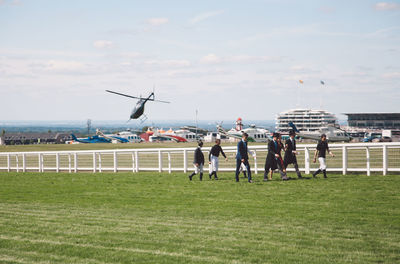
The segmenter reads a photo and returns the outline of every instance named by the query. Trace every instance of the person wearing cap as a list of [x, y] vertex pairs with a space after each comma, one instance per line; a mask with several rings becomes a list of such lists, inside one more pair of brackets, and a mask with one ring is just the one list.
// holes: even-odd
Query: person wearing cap
[[198, 142], [198, 146], [195, 151], [194, 154], [194, 159], [193, 163], [195, 168], [195, 170], [192, 174], [188, 176], [190, 181], [191, 181], [193, 176], [199, 173], [200, 173], [200, 181], [202, 181], [203, 175], [204, 157], [204, 155], [201, 149], [203, 145], [203, 143], [200, 139]]
[[217, 180], [218, 180], [217, 173], [219, 165], [219, 154], [221, 153], [227, 162], [227, 158], [220, 145], [221, 141], [220, 139], [216, 139], [215, 144], [211, 149], [209, 153], [209, 157], [210, 171], [209, 177], [211, 180], [213, 175], [214, 175], [214, 179]]
[[323, 134], [321, 136], [321, 140], [318, 141], [317, 147], [315, 151], [314, 158], [313, 162], [316, 163], [316, 159], [318, 155], [318, 160], [320, 165], [319, 169], [315, 172], [313, 173], [313, 177], [314, 177], [322, 171], [324, 175], [324, 178], [327, 178], [326, 171], [326, 152], [328, 152], [333, 158], [334, 156], [334, 155], [329, 149], [329, 148], [326, 136], [327, 135]]
[[[264, 181], [272, 180], [273, 171], [277, 169], [279, 170], [281, 177], [282, 180], [288, 180], [289, 178], [287, 177], [283, 162], [281, 156], [280, 152], [283, 147], [280, 141], [279, 142], [280, 134], [278, 133], [273, 133], [273, 140], [268, 143], [268, 153], [266, 158], [264, 174]], [[268, 179], [268, 174], [270, 175]]]
[[247, 133], [243, 133], [242, 138], [242, 140], [238, 142], [237, 146], [236, 163], [236, 171], [235, 176], [236, 182], [239, 182], [239, 178], [240, 168], [242, 163], [246, 166], [248, 178], [248, 182], [251, 183], [253, 182], [251, 177], [251, 173], [250, 166], [248, 160], [249, 159], [248, 154], [249, 150], [248, 152], [247, 141], [248, 135]]
[[295, 131], [291, 130], [289, 133], [289, 139], [286, 140], [285, 143], [284, 166], [285, 170], [289, 164], [293, 164], [297, 174], [298, 178], [301, 179], [302, 177], [300, 172], [298, 166], [296, 155], [298, 154], [296, 150], [296, 142], [295, 138], [296, 134]]

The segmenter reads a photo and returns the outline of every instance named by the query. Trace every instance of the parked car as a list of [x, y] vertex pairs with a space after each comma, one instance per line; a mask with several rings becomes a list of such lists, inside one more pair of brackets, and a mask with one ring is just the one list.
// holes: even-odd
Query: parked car
[[385, 137], [380, 138], [379, 142], [392, 142], [392, 138], [390, 137], [383, 136]]

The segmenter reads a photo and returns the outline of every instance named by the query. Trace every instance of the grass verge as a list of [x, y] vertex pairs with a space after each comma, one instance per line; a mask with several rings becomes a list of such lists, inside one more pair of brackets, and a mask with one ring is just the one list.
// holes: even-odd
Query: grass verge
[[0, 173], [0, 263], [350, 263], [400, 263], [400, 176], [376, 176], [348, 175], [328, 174], [328, 179], [319, 179], [261, 182], [261, 176], [256, 176], [255, 183], [249, 184], [244, 180], [235, 184], [233, 173], [220, 173], [220, 181], [210, 181], [207, 175], [201, 183], [196, 177], [189, 183], [186, 174], [132, 173], [71, 174], [65, 173]]

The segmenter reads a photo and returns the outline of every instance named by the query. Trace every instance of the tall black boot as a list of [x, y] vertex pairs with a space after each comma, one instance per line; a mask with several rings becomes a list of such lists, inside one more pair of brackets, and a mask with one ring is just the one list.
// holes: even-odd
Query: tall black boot
[[209, 176], [210, 181], [212, 178], [213, 173], [214, 175], [214, 171], [210, 173]]
[[324, 178], [327, 178], [326, 171], [326, 169], [323, 170]]
[[200, 181], [202, 181], [203, 175], [203, 173], [200, 173]]
[[245, 171], [243, 171], [244, 178], [247, 178], [247, 172]]
[[193, 172], [192, 174], [188, 176], [190, 181], [192, 180], [192, 177], [197, 173]]
[[319, 168], [317, 171], [313, 173], [313, 177], [317, 177], [315, 176], [321, 172], [321, 171]]
[[217, 173], [218, 172], [214, 171], [214, 179], [217, 180], [218, 180]]
[[264, 171], [264, 179], [262, 180], [267, 181], [268, 181], [268, 172], [266, 171]]
[[299, 179], [303, 178], [298, 167], [297, 163], [295, 163], [295, 168], [297, 175]]

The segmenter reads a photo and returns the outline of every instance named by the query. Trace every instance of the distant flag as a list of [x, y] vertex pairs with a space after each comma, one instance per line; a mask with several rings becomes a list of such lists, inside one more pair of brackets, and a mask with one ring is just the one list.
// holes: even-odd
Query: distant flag
[[320, 82], [323, 86], [325, 84], [324, 81], [321, 80]]
[[299, 80], [299, 83], [303, 84], [303, 80]]

